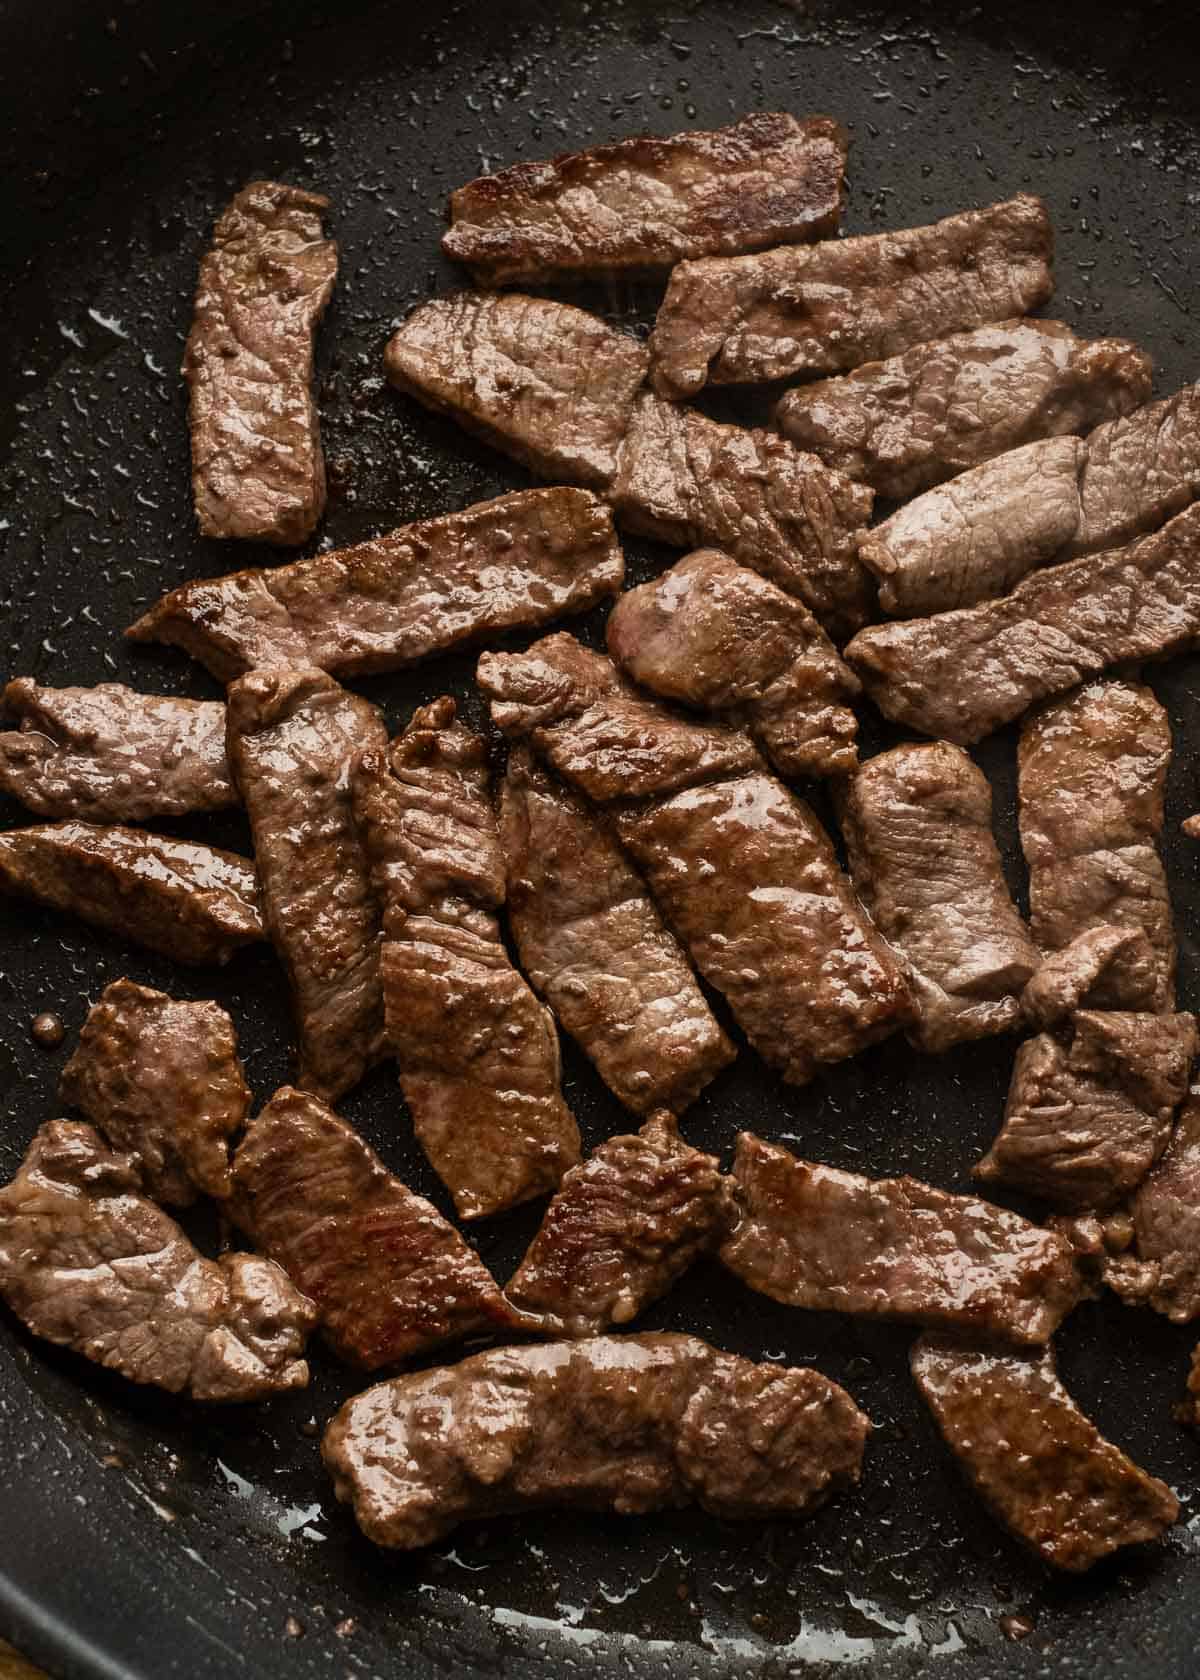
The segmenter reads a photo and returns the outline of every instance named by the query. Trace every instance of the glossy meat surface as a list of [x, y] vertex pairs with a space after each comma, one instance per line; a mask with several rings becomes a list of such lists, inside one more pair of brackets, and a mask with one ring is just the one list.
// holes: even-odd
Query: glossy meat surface
[[1116, 1291], [1132, 1303], [1145, 1303], [1177, 1324], [1200, 1318], [1200, 1093], [1193, 1089], [1181, 1112], [1177, 1127], [1162, 1155], [1130, 1202], [1134, 1241], [1130, 1252], [1118, 1256], [1109, 1267], [1105, 1278]]

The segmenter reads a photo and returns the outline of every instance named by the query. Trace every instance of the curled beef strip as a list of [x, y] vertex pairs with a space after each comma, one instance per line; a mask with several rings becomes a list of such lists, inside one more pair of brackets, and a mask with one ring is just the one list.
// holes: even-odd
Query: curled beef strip
[[1131, 1230], [1117, 1234], [1125, 1240], [1126, 1252], [1120, 1253], [1107, 1265], [1106, 1280], [1129, 1303], [1144, 1303], [1177, 1324], [1200, 1318], [1200, 1090], [1191, 1090], [1174, 1133], [1161, 1156], [1128, 1205]]
[[798, 1517], [858, 1480], [869, 1423], [844, 1390], [813, 1370], [761, 1364], [718, 1351], [690, 1336], [661, 1334], [606, 1337], [484, 1352], [457, 1364], [383, 1382], [347, 1402], [327, 1428], [321, 1449], [339, 1499], [352, 1505], [367, 1537], [383, 1546], [410, 1549], [430, 1544], [470, 1519], [551, 1506], [632, 1514], [696, 1503], [721, 1518]]
[[87, 1116], [114, 1147], [136, 1153], [148, 1191], [156, 1200], [187, 1207], [200, 1191], [222, 1200], [230, 1193], [229, 1140], [245, 1124], [251, 1098], [237, 1053], [237, 1035], [228, 1014], [214, 1001], [186, 1002], [122, 978], [107, 987], [89, 1011], [75, 1052], [63, 1070], [59, 1092], [64, 1101]]
[[505, 871], [490, 793], [485, 741], [456, 720], [454, 700], [443, 698], [417, 711], [388, 754], [382, 746], [362, 754], [353, 776], [354, 811], [383, 911], [382, 979], [388, 1043], [395, 1056], [417, 1138], [451, 1194], [461, 1218], [481, 1218], [553, 1189], [580, 1154], [579, 1130], [561, 1095], [559, 1046], [554, 1021], [513, 966], [503, 945], [497, 914], [505, 899]]
[[1099, 426], [1088, 436], [1080, 489], [1081, 512], [1079, 526], [1065, 557], [1082, 555], [1122, 544], [1154, 529], [1190, 505], [1200, 494], [1200, 384], [1192, 384], [1168, 397]]
[[136, 1157], [110, 1150], [90, 1125], [59, 1120], [41, 1127], [13, 1181], [0, 1189], [0, 1296], [34, 1334], [70, 1349], [130, 1379], [207, 1401], [251, 1401], [308, 1384], [308, 1367], [301, 1356], [316, 1315], [312, 1304], [272, 1262], [244, 1253], [227, 1254], [214, 1263], [200, 1255], [177, 1224], [144, 1195]]
[[203, 258], [182, 371], [189, 385], [194, 499], [201, 532], [208, 537], [236, 537], [287, 545], [301, 543], [310, 535], [324, 512], [327, 485], [312, 386], [314, 332], [331, 296], [337, 270], [337, 245], [323, 238], [320, 217], [328, 199], [278, 182], [254, 181], [238, 193], [216, 224], [213, 245]]
[[611, 1090], [626, 1107], [641, 1115], [665, 1105], [680, 1113], [736, 1054], [713, 1016], [673, 935], [665, 928], [644, 884], [601, 818], [582, 799], [542, 771], [525, 747], [513, 748], [501, 794], [500, 829], [507, 871], [508, 920], [524, 972], [566, 1029], [582, 1046]]
[[1077, 936], [1066, 946], [1044, 958], [1022, 994], [1021, 1005], [1026, 1019], [1042, 1030], [1056, 1025], [1087, 1005], [1095, 1005], [1098, 996], [1111, 989], [1110, 973], [1118, 963], [1124, 974], [1137, 974], [1136, 993], [1148, 1002], [1153, 999], [1155, 954], [1143, 928], [1100, 925]]
[[748, 1286], [784, 1304], [884, 1319], [900, 1319], [1029, 1346], [1045, 1343], [1078, 1300], [1081, 1286], [1070, 1243], [1011, 1212], [971, 1197], [954, 1195], [907, 1177], [875, 1180], [805, 1161], [747, 1132], [738, 1137], [733, 1179], [742, 1217], [720, 1252], [721, 1261]]

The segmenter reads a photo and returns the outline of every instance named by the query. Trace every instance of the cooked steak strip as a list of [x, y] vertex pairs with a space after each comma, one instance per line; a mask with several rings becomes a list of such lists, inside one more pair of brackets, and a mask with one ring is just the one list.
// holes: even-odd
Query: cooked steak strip
[[844, 1391], [814, 1370], [755, 1364], [686, 1335], [606, 1337], [484, 1352], [457, 1364], [383, 1382], [347, 1402], [326, 1430], [322, 1450], [339, 1499], [353, 1504], [360, 1527], [378, 1545], [411, 1550], [434, 1542], [466, 1520], [552, 1506], [632, 1515], [695, 1503], [724, 1519], [802, 1515], [858, 1479], [869, 1422]]
[[843, 376], [809, 382], [787, 392], [775, 407], [776, 424], [797, 447], [817, 453], [827, 464], [892, 499], [903, 500], [998, 455], [1036, 439], [1082, 433], [1103, 421], [1125, 415], [1151, 396], [1152, 359], [1129, 341], [1119, 339], [1081, 340], [1063, 322], [1015, 318], [918, 345], [886, 360], [868, 363]]
[[198, 1191], [223, 1200], [231, 1186], [228, 1157], [229, 1139], [245, 1125], [251, 1098], [237, 1053], [238, 1038], [229, 1016], [215, 1001], [187, 1002], [122, 978], [108, 986], [88, 1012], [77, 1048], [61, 1074], [61, 1099], [85, 1115], [115, 1148], [136, 1153], [148, 1192], [157, 1200], [182, 1207], [193, 1203]]
[[1030, 1356], [962, 1346], [945, 1337], [924, 1336], [912, 1351], [912, 1374], [947, 1443], [971, 1483], [997, 1519], [1050, 1566], [1080, 1574], [1122, 1547], [1158, 1540], [1179, 1516], [1179, 1505], [1170, 1488], [1135, 1465], [1080, 1412], [1057, 1378], [1052, 1351]]
[[1200, 813], [1185, 819], [1181, 826], [1183, 832], [1191, 839], [1200, 839]]
[[591, 494], [574, 488], [521, 491], [443, 517], [413, 524], [355, 546], [264, 571], [245, 571], [185, 584], [167, 595], [126, 632], [132, 640], [178, 645], [224, 682], [260, 665], [307, 664], [348, 676], [400, 669], [464, 644], [477, 643], [516, 628], [536, 628], [566, 614], [583, 612], [620, 589], [625, 565], [608, 510]]
[[1128, 975], [1137, 976], [1134, 992], [1148, 1006], [1154, 1000], [1156, 956], [1143, 928], [1100, 925], [1077, 936], [1068, 945], [1046, 957], [1026, 986], [1021, 998], [1022, 1012], [1034, 1026], [1045, 1029], [1059, 1024], [1085, 1005], [1095, 1005], [1097, 996], [1111, 990], [1110, 971], [1120, 963], [1124, 990], [1128, 988]]
[[538, 162], [523, 162], [471, 182], [450, 195], [450, 226], [441, 243], [446, 255], [467, 265], [480, 285], [494, 285], [666, 268], [684, 258], [752, 250], [783, 242], [818, 238], [835, 232], [840, 220], [848, 136], [832, 118], [817, 116], [798, 121], [787, 113], [755, 112], [719, 130], [686, 132], [666, 138], [639, 136]]
[[301, 1355], [316, 1317], [313, 1305], [272, 1262], [245, 1253], [225, 1254], [216, 1263], [201, 1256], [175, 1222], [143, 1194], [137, 1157], [111, 1150], [90, 1125], [59, 1120], [41, 1127], [13, 1181], [0, 1189], [0, 1295], [33, 1333], [130, 1378], [206, 1401], [251, 1401], [308, 1384], [308, 1368]]
[[668, 1290], [701, 1253], [711, 1248], [726, 1234], [732, 1213], [729, 1191], [716, 1158], [691, 1147], [680, 1136], [673, 1115], [659, 1110], [635, 1134], [609, 1138], [587, 1160], [567, 1173], [505, 1294], [521, 1307], [557, 1315], [569, 1336], [592, 1336], [613, 1325], [626, 1325]]
[[839, 775], [857, 766], [857, 719], [849, 704], [862, 686], [803, 604], [717, 550], [701, 550], [689, 555], [655, 580], [621, 594], [607, 621], [607, 645], [612, 658], [637, 682], [663, 698], [724, 715], [748, 728], [762, 750], [785, 776]]
[[1181, 1324], [1200, 1317], [1200, 1092], [1193, 1088], [1181, 1112], [1179, 1122], [1166, 1148], [1132, 1199], [1129, 1210], [1132, 1223], [1132, 1248], [1110, 1262], [1105, 1280], [1130, 1303], [1145, 1303], [1172, 1321]]
[[1002, 1130], [973, 1172], [978, 1180], [1028, 1192], [1061, 1209], [1073, 1212], [1110, 1210], [1140, 1184], [1168, 1143], [1176, 1109], [1186, 1094], [1191, 1064], [1200, 1046], [1194, 1016], [1084, 1011], [1075, 1014], [1063, 1038], [1046, 1033], [1024, 1043], [1017, 1054]]
[[1061, 692], [1115, 664], [1169, 655], [1189, 648], [1200, 632], [1200, 506], [1194, 505], [1158, 531], [1125, 548], [1048, 567], [1027, 577], [1006, 597], [924, 619], [872, 626], [857, 635], [844, 652], [876, 703], [890, 719], [966, 746], [1021, 715], [1035, 701]]
[[89, 688], [48, 688], [27, 677], [9, 682], [3, 691], [3, 707], [19, 718], [19, 730], [0, 734], [0, 788], [43, 818], [134, 822], [158, 817], [219, 810], [238, 803], [225, 755], [225, 714], [223, 704], [143, 694], [115, 682]]
[[1026, 313], [1046, 301], [1052, 293], [1052, 227], [1041, 199], [1023, 195], [983, 209], [956, 214], [928, 226], [803, 246], [784, 246], [758, 254], [682, 262], [672, 273], [651, 341], [655, 387], [666, 397], [694, 397], [705, 384], [769, 381], [804, 373], [829, 373], [894, 355], [929, 339]]
[[1018, 755], [1020, 832], [1030, 874], [1030, 905], [1034, 939], [1045, 951], [1060, 951], [1080, 934], [1105, 925], [1143, 931], [1151, 949], [1140, 943], [1113, 957], [1090, 999], [1100, 1008], [1161, 1011], [1173, 1008], [1176, 946], [1168, 884], [1157, 846], [1163, 823], [1163, 802], [1172, 744], [1168, 716], [1149, 688], [1131, 682], [1093, 682], [1036, 713], [1022, 728]]
[[225, 963], [239, 947], [265, 938], [259, 907], [258, 879], [252, 862], [233, 853], [132, 828], [67, 821], [0, 833], [0, 893], [28, 899], [67, 913], [187, 964]]
[[1078, 530], [1067, 553], [1074, 557], [1122, 544], [1155, 529], [1200, 497], [1200, 384], [1192, 384], [1171, 396], [1097, 427], [1087, 440], [1085, 467], [1080, 481], [1081, 516]]
[[244, 538], [279, 544], [300, 544], [310, 535], [324, 512], [327, 485], [312, 386], [314, 332], [331, 296], [337, 270], [337, 245], [323, 238], [320, 217], [330, 201], [321, 196], [275, 182], [255, 181], [240, 191], [217, 222], [213, 244], [201, 263], [193, 323], [181, 369], [189, 385], [194, 498], [201, 532], [204, 536]]
[[379, 963], [380, 921], [351, 807], [350, 762], [359, 751], [387, 744], [379, 711], [319, 670], [278, 668], [251, 672], [228, 690], [228, 752], [253, 831], [266, 926], [291, 982], [299, 1041], [300, 1084], [331, 1101], [357, 1083], [383, 1050], [383, 1002]]
[[724, 1264], [748, 1286], [784, 1304], [883, 1319], [902, 1319], [1029, 1346], [1045, 1343], [1080, 1297], [1080, 1281], [1069, 1242], [1009, 1211], [974, 1198], [954, 1195], [907, 1177], [875, 1180], [806, 1161], [747, 1132], [738, 1136], [733, 1176], [742, 1218], [719, 1253]]
[[492, 1214], [553, 1189], [581, 1154], [578, 1126], [562, 1098], [558, 1039], [552, 1017], [513, 966], [502, 941], [497, 913], [505, 898], [504, 866], [489, 790], [486, 742], [455, 719], [455, 702], [446, 697], [418, 710], [388, 756], [383, 746], [364, 752], [353, 773], [354, 811], [383, 911], [382, 973], [388, 1044], [395, 1056], [417, 1137], [464, 1220]]
[[937, 1053], [966, 1041], [1013, 1029], [1021, 1020], [1019, 994], [1038, 966], [1039, 955], [1009, 894], [993, 832], [991, 785], [963, 750], [946, 743], [901, 746], [870, 759], [843, 787], [840, 810], [852, 878], [876, 925], [908, 964], [917, 1017], [908, 1034], [918, 1049]]
[[578, 1041], [616, 1097], [637, 1115], [665, 1106], [681, 1113], [736, 1053], [713, 1016], [676, 941], [664, 926], [645, 885], [601, 819], [582, 799], [544, 772], [525, 747], [512, 749], [501, 796], [500, 829], [507, 870], [508, 920], [524, 972], [566, 1030]]

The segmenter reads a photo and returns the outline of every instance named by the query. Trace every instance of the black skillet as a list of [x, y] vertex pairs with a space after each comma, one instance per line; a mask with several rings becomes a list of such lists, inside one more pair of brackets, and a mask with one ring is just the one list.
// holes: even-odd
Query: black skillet
[[[513, 467], [388, 392], [379, 376], [383, 339], [414, 301], [457, 281], [436, 253], [446, 191], [482, 168], [638, 130], [717, 125], [753, 106], [838, 113], [854, 128], [849, 230], [907, 225], [1027, 188], [1047, 196], [1059, 234], [1057, 313], [1082, 331], [1128, 333], [1155, 352], [1161, 392], [1197, 375], [1195, 248], [1200, 150], [1193, 7], [1026, 0], [982, 7], [780, 4], [775, 0], [530, 0], [358, 6], [9, 0], [0, 10], [2, 257], [10, 270], [0, 355], [4, 465], [1, 670], [63, 684], [117, 677], [163, 692], [213, 692], [181, 656], [126, 651], [118, 633], [165, 586], [263, 557], [196, 538], [191, 517], [179, 358], [197, 260], [216, 209], [250, 176], [274, 174], [330, 193], [342, 274], [321, 342], [321, 408], [335, 491], [321, 541], [341, 543], [526, 482]], [[645, 1324], [692, 1330], [753, 1357], [814, 1362], [853, 1391], [877, 1423], [861, 1488], [805, 1525], [724, 1525], [691, 1512], [636, 1522], [559, 1514], [487, 1524], [413, 1558], [374, 1552], [330, 1497], [315, 1434], [354, 1381], [319, 1355], [309, 1392], [259, 1411], [202, 1411], [135, 1390], [0, 1324], [0, 1630], [61, 1677], [154, 1677], [640, 1674], [706, 1676], [858, 1673], [1166, 1679], [1193, 1675], [1200, 1620], [1200, 1444], [1172, 1422], [1193, 1336], [1109, 1302], [1081, 1307], [1060, 1337], [1063, 1375], [1106, 1432], [1179, 1490], [1185, 1515], [1163, 1548], [1069, 1583], [1052, 1578], [1000, 1534], [962, 1485], [907, 1383], [907, 1333], [776, 1308], [701, 1267]], [[687, 1117], [691, 1138], [722, 1150], [748, 1124], [821, 1159], [877, 1173], [906, 1170], [956, 1189], [999, 1121], [1012, 1045], [994, 1044], [933, 1060], [891, 1043], [800, 1092], [783, 1090], [748, 1050]], [[260, 1099], [286, 1075], [288, 1029], [279, 971], [264, 950], [219, 973], [186, 972], [48, 913], [0, 909], [0, 1166], [7, 1177], [37, 1124], [56, 1113], [56, 1077], [90, 998], [120, 973], [231, 1008]], [[1183, 1001], [1200, 1004], [1193, 926], [1199, 864], [1176, 825], [1198, 803], [1195, 663], [1182, 659], [1152, 677], [1177, 726], [1166, 847], [1181, 925]], [[436, 1194], [385, 1069], [344, 1103], [345, 1112], [413, 1185]], [[397, 727], [416, 703], [449, 688], [477, 715], [466, 657], [365, 686]], [[623, 1123], [588, 1066], [568, 1050], [568, 1092], [592, 1141]], [[981, 748], [1016, 888], [1011, 731]], [[478, 1229], [481, 1251], [504, 1274], [537, 1217], [525, 1212]], [[644, 327], [655, 295], [623, 286], [586, 301]], [[27, 1022], [48, 1007], [68, 1024], [68, 1044], [52, 1054], [31, 1044]], [[663, 563], [663, 552], [629, 544], [635, 579]], [[238, 820], [202, 831], [244, 846]]]

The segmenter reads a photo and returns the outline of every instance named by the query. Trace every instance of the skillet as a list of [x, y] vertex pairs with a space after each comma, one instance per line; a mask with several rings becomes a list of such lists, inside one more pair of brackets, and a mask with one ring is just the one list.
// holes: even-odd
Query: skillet
[[[5, 327], [0, 359], [2, 671], [62, 684], [118, 678], [158, 692], [215, 692], [181, 656], [124, 648], [118, 631], [175, 582], [279, 557], [202, 541], [192, 527], [179, 358], [198, 258], [215, 212], [246, 178], [271, 174], [330, 193], [342, 274], [320, 341], [321, 412], [335, 490], [319, 543], [342, 543], [527, 483], [518, 469], [387, 391], [379, 374], [383, 338], [414, 301], [457, 280], [436, 252], [445, 192], [485, 167], [638, 130], [717, 125], [752, 107], [834, 112], [854, 127], [849, 230], [909, 225], [1027, 188], [1047, 196], [1059, 235], [1057, 314], [1084, 332], [1131, 335], [1155, 353], [1160, 394], [1197, 375], [1195, 8], [1182, 4], [823, 5], [756, 0], [515, 0], [381, 5], [10, 0], [0, 13]], [[1200, 1445], [1171, 1420], [1195, 1335], [1109, 1301], [1082, 1306], [1058, 1339], [1064, 1379], [1105, 1431], [1182, 1495], [1183, 1520], [1158, 1552], [1114, 1561], [1082, 1583], [1054, 1579], [995, 1529], [959, 1480], [906, 1378], [908, 1332], [779, 1308], [701, 1266], [643, 1325], [694, 1331], [740, 1353], [814, 1363], [852, 1391], [876, 1422], [861, 1488], [804, 1525], [725, 1525], [692, 1512], [634, 1521], [557, 1514], [487, 1523], [415, 1557], [374, 1552], [334, 1502], [318, 1461], [317, 1431], [355, 1382], [317, 1353], [312, 1389], [262, 1409], [207, 1411], [135, 1389], [0, 1322], [0, 1631], [65, 1680], [303, 1676], [822, 1675], [1126, 1679], [1193, 1675], [1200, 1624]], [[746, 1124], [817, 1158], [873, 1173], [908, 1171], [958, 1190], [999, 1121], [1013, 1047], [998, 1042], [927, 1060], [893, 1042], [795, 1092], [781, 1088], [747, 1049], [686, 1118], [689, 1138], [724, 1152]], [[56, 1113], [55, 1083], [91, 997], [120, 973], [231, 1009], [259, 1100], [287, 1074], [288, 1023], [275, 961], [261, 949], [222, 972], [185, 971], [50, 913], [3, 905], [0, 917], [0, 1164], [7, 1178], [36, 1126]], [[1176, 726], [1165, 845], [1181, 930], [1182, 1006], [1200, 1006], [1195, 942], [1198, 861], [1177, 823], [1200, 803], [1197, 665], [1180, 659], [1151, 677]], [[404, 1178], [446, 1206], [417, 1150], [390, 1072], [380, 1069], [342, 1108]], [[398, 728], [416, 703], [449, 690], [479, 719], [466, 656], [362, 686]], [[1024, 892], [1014, 828], [1013, 730], [981, 746], [1014, 890]], [[567, 1047], [566, 1086], [590, 1144], [624, 1124], [588, 1064]], [[486, 1259], [505, 1276], [538, 1216], [525, 1209], [474, 1232]], [[655, 292], [623, 284], [581, 298], [629, 327], [647, 323]], [[30, 1042], [28, 1020], [47, 1007], [63, 1016], [68, 1043], [50, 1054]], [[240, 817], [176, 827], [245, 848]], [[667, 552], [630, 542], [632, 581], [663, 565]], [[876, 722], [867, 751], [893, 738]], [[598, 645], [602, 614], [580, 631]]]

